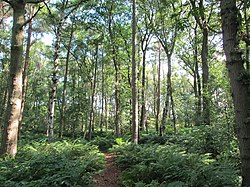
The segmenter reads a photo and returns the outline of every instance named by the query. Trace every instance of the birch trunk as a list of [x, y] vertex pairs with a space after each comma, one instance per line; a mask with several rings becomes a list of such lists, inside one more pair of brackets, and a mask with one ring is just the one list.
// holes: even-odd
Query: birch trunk
[[48, 117], [47, 126], [47, 132], [48, 140], [50, 143], [53, 139], [54, 133], [54, 125], [55, 107], [57, 98], [56, 97], [57, 88], [58, 80], [58, 75], [59, 57], [59, 46], [61, 38], [61, 34], [62, 20], [60, 20], [56, 29], [56, 38], [54, 50], [54, 58], [53, 60], [54, 66], [52, 78], [51, 89], [49, 99]]

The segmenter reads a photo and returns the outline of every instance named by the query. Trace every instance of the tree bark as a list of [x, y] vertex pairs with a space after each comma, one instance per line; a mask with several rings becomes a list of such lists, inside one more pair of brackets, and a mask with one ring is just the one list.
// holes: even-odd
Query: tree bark
[[17, 146], [18, 130], [19, 118], [21, 109], [22, 95], [22, 61], [23, 49], [24, 29], [24, 25], [25, 21], [24, 17], [25, 13], [25, 1], [14, 1], [11, 3], [13, 10], [13, 25], [12, 30], [11, 51], [10, 68], [8, 82], [9, 88], [8, 93], [9, 93], [8, 97], [7, 108], [5, 114], [4, 129], [3, 127], [2, 142], [1, 147], [0, 154], [7, 154], [14, 157], [17, 152]]
[[250, 107], [249, 94], [249, 75], [246, 71], [244, 67], [244, 61], [241, 56], [242, 54], [239, 47], [238, 35], [240, 30], [241, 23], [240, 22], [239, 11], [236, 5], [236, 0], [221, 0], [221, 15], [222, 21], [223, 41], [223, 45], [226, 57], [226, 65], [228, 70], [233, 99], [234, 104], [235, 122], [235, 128], [239, 143], [241, 163], [242, 181], [242, 186], [250, 186], [250, 129], [250, 122], [249, 118], [250, 116], [249, 111]]

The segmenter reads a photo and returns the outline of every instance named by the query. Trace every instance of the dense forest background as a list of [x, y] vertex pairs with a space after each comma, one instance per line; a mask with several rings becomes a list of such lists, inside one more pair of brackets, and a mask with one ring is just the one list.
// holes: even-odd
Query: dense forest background
[[[92, 166], [84, 171], [91, 172], [101, 169], [104, 162], [96, 145], [103, 151], [113, 147], [113, 151], [121, 155], [119, 162], [122, 168], [127, 170], [123, 177], [125, 186], [161, 186], [239, 186], [241, 182], [240, 152], [236, 136], [238, 127], [235, 122], [235, 106], [232, 96], [228, 68], [223, 48], [223, 42], [221, 10], [224, 3], [216, 0], [185, 1], [181, 0], [136, 0], [136, 9], [132, 12], [132, 2], [127, 0], [113, 1], [55, 0], [47, 1], [31, 0], [18, 2], [25, 6], [23, 14], [24, 19], [19, 27], [25, 31], [20, 55], [21, 63], [12, 65], [12, 61], [17, 54], [13, 37], [19, 31], [12, 29], [19, 26], [14, 23], [20, 7], [16, 1], [0, 1], [0, 90], [0, 121], [2, 133], [2, 153], [8, 153], [8, 148], [4, 149], [7, 138], [9, 116], [15, 116], [18, 122], [14, 134], [18, 135], [19, 151], [10, 151], [13, 157], [17, 154], [16, 162], [11, 160], [8, 167], [12, 164], [19, 170], [2, 173], [0, 178], [8, 182], [2, 183], [11, 186], [17, 178], [22, 179], [24, 186], [29, 184], [24, 181], [28, 175], [24, 176], [25, 165], [18, 166], [24, 159], [21, 153], [31, 160], [35, 158], [32, 149], [36, 149], [39, 160], [57, 159], [62, 155], [80, 155], [85, 161], [92, 157], [97, 158], [88, 163]], [[250, 3], [246, 0], [230, 2], [235, 5], [236, 15], [238, 47], [241, 53], [244, 72], [236, 79], [249, 86], [249, 31]], [[9, 100], [13, 94], [10, 87], [16, 83], [11, 84], [9, 76], [15, 73], [15, 67], [19, 67], [21, 71], [22, 91], [17, 98], [21, 99], [19, 115], [10, 115]], [[54, 186], [76, 186], [81, 184], [66, 182], [65, 178]], [[51, 185], [56, 177], [45, 183], [29, 183], [33, 186]], [[88, 176], [84, 175], [86, 186], [90, 184]], [[56, 168], [48, 163], [47, 169], [51, 171]], [[250, 177], [243, 175], [243, 179], [249, 178], [245, 184], [250, 185]], [[22, 173], [8, 178], [11, 174], [21, 172]], [[150, 179], [143, 175], [151, 172]], [[90, 155], [82, 155], [90, 149]], [[69, 172], [78, 169], [72, 166]], [[140, 143], [134, 146], [128, 142]], [[155, 165], [148, 166], [151, 160]], [[141, 176], [134, 173], [140, 170]], [[67, 147], [72, 153], [65, 152]], [[37, 152], [46, 150], [44, 154]], [[162, 174], [163, 178], [156, 178]], [[35, 166], [28, 165], [30, 169]], [[250, 138], [244, 136], [245, 140]]]

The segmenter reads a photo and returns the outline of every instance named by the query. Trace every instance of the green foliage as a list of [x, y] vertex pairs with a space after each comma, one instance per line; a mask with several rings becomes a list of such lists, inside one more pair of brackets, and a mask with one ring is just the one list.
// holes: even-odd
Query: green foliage
[[93, 145], [97, 145], [100, 151], [105, 152], [109, 149], [112, 148], [113, 144], [115, 144], [115, 142], [114, 138], [102, 137], [96, 137], [95, 139], [91, 141], [92, 146]]
[[122, 177], [122, 179], [124, 186], [163, 186], [169, 187], [178, 186], [191, 186], [195, 187], [206, 186], [238, 186], [239, 182], [238, 171], [231, 162], [227, 161], [216, 160], [211, 157], [210, 154], [199, 154], [186, 152], [185, 149], [175, 145], [159, 145], [128, 145], [117, 149], [117, 153], [119, 156], [117, 161], [119, 166], [124, 170]]
[[99, 151], [96, 146], [92, 146], [81, 141], [75, 141], [73, 142], [64, 140], [66, 141], [60, 141], [49, 144], [44, 141], [38, 141], [27, 144], [21, 147], [19, 152], [15, 159], [5, 158], [0, 161], [0, 182], [2, 186], [7, 187], [20, 186], [31, 187], [35, 186], [39, 187], [54, 186], [71, 186], [75, 187], [80, 186], [93, 186], [92, 175], [100, 171], [103, 167], [105, 162], [103, 155]]
[[166, 143], [166, 138], [164, 136], [160, 136], [156, 134], [149, 134], [145, 135], [142, 135], [142, 136], [139, 141], [140, 144], [158, 144], [162, 145]]

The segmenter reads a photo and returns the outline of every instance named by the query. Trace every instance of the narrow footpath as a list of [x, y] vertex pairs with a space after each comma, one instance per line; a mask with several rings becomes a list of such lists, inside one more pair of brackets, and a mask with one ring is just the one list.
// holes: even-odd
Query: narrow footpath
[[105, 157], [107, 161], [106, 164], [104, 171], [98, 175], [94, 177], [95, 187], [121, 187], [121, 185], [119, 179], [121, 172], [117, 166], [116, 166], [115, 162], [116, 156], [113, 154], [105, 154]]

